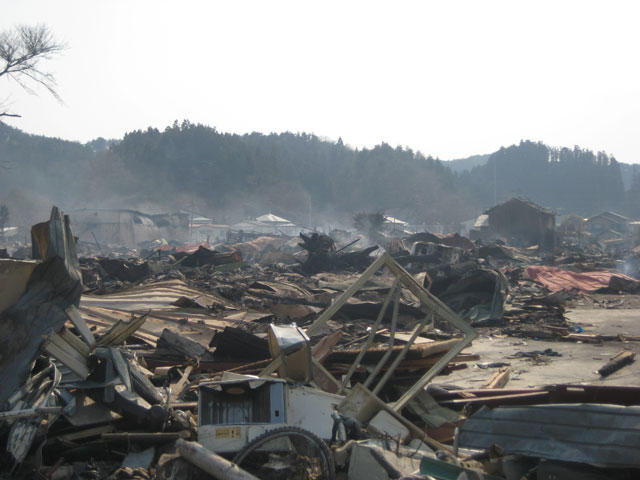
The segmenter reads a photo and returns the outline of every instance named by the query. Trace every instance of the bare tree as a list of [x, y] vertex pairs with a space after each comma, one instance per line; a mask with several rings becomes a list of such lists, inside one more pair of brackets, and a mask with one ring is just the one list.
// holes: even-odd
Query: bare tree
[[[57, 41], [52, 33], [46, 25], [31, 26], [27, 25], [20, 25], [11, 29], [0, 32], [0, 78], [4, 76], [16, 82], [29, 93], [34, 94], [34, 87], [42, 86], [59, 101], [61, 100], [57, 90], [57, 85], [54, 74], [43, 69], [41, 64], [45, 61], [62, 52], [67, 46]], [[8, 111], [0, 105], [0, 124], [3, 117], [19, 117], [19, 115]]]

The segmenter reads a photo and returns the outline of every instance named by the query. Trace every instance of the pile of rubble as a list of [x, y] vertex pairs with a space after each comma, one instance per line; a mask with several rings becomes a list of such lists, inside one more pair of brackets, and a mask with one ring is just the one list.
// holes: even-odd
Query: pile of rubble
[[[329, 237], [313, 234], [300, 240], [307, 257], [299, 257], [288, 239], [211, 247], [201, 245], [155, 249], [143, 258], [93, 256], [79, 259], [68, 219], [55, 206], [49, 221], [32, 228], [32, 260], [0, 259], [0, 435], [4, 444], [0, 470], [4, 478], [139, 478], [301, 479], [420, 478], [453, 479], [476, 478], [635, 478], [640, 467], [634, 450], [639, 438], [640, 388], [608, 385], [556, 385], [505, 390], [516, 375], [508, 361], [486, 362], [469, 348], [474, 340], [498, 338], [545, 339], [568, 342], [599, 341], [567, 321], [566, 307], [600, 292], [635, 292], [640, 282], [620, 274], [587, 269], [575, 275], [540, 258], [534, 252], [497, 245], [480, 248], [462, 237], [424, 234], [403, 240], [393, 254], [373, 247], [349, 252], [337, 248]], [[633, 363], [635, 352], [625, 349], [598, 369], [602, 379]], [[479, 370], [487, 371], [481, 388], [463, 388], [446, 383], [448, 378]], [[549, 348], [518, 353], [537, 362], [563, 354]]]

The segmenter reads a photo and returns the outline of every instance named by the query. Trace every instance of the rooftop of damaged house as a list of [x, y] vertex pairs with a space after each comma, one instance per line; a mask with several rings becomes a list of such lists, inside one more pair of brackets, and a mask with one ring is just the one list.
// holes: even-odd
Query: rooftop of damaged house
[[633, 221], [608, 211], [587, 219], [568, 215], [557, 227], [554, 212], [516, 197], [485, 212], [468, 238], [457, 234], [412, 233], [409, 223], [387, 216], [376, 236], [377, 243], [343, 230], [322, 234], [270, 213], [229, 227], [190, 212], [151, 216], [137, 211], [83, 210], [65, 214], [55, 206], [48, 221], [32, 226], [30, 246], [6, 238], [0, 268], [0, 421], [2, 478], [219, 479], [468, 479], [638, 478], [640, 467], [640, 366], [634, 361], [640, 339], [640, 248]]

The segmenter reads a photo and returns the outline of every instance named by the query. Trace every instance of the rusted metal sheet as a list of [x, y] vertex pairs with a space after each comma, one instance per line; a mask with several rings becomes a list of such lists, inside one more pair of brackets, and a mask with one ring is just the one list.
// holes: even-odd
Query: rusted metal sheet
[[[135, 287], [126, 291], [105, 295], [83, 295], [79, 309], [89, 325], [108, 328], [119, 322], [126, 322], [134, 315], [148, 314], [144, 324], [135, 334], [153, 347], [166, 328], [187, 337], [204, 345], [208, 345], [216, 331], [235, 325], [240, 321], [235, 319], [227, 320], [220, 314], [213, 315], [205, 310], [184, 309], [173, 304], [183, 298], [205, 298], [205, 300], [215, 300], [191, 288], [179, 280], [171, 280]], [[229, 314], [239, 313], [231, 310]]]

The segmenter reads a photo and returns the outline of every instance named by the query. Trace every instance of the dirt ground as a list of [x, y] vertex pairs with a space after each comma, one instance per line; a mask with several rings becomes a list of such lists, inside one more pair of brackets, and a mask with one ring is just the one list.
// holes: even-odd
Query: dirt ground
[[[640, 361], [636, 361], [603, 379], [597, 372], [613, 355], [623, 350], [640, 352], [640, 342], [620, 342], [584, 343], [560, 341], [533, 340], [494, 335], [481, 337], [475, 340], [467, 352], [479, 354], [481, 358], [466, 369], [453, 372], [447, 376], [436, 377], [434, 383], [458, 385], [463, 388], [480, 388], [499, 367], [481, 368], [487, 364], [504, 362], [509, 364], [512, 370], [511, 379], [505, 388], [520, 388], [539, 387], [552, 384], [599, 384], [629, 386], [640, 385]], [[588, 334], [640, 336], [640, 295], [590, 295], [574, 302], [574, 306], [566, 312], [569, 324], [581, 327]], [[561, 356], [537, 355], [526, 357], [513, 357], [529, 352], [537, 351], [544, 352], [547, 348]]]

